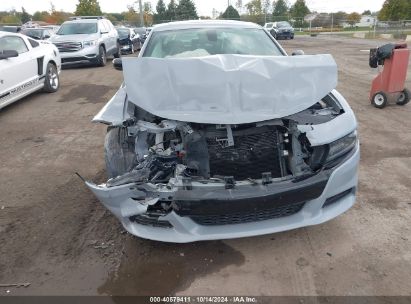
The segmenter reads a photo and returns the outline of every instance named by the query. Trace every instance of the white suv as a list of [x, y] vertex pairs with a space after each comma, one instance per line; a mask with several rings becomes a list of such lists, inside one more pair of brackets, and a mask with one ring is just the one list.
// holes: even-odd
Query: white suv
[[64, 22], [57, 33], [51, 38], [51, 42], [57, 46], [61, 55], [63, 65], [78, 63], [92, 63], [103, 67], [106, 63], [107, 56], [113, 55], [118, 58], [119, 51], [118, 34], [111, 22], [103, 17], [83, 17], [74, 17], [69, 21]]

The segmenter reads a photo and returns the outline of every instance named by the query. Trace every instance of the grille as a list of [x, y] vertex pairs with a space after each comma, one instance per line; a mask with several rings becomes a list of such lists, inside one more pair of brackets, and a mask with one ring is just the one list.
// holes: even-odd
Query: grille
[[82, 46], [81, 42], [63, 42], [59, 43], [55, 43], [56, 47], [58, 48], [59, 52], [74, 52], [79, 51], [82, 47]]
[[277, 130], [268, 130], [261, 133], [246, 135], [234, 136], [234, 146], [223, 148], [215, 138], [208, 138], [207, 142], [209, 154], [210, 168], [210, 174], [213, 176], [232, 176], [237, 180], [243, 180], [248, 178], [259, 179], [263, 172], [271, 172], [272, 177], [281, 177], [281, 168], [278, 144], [279, 135]]
[[277, 218], [288, 216], [292, 215], [300, 211], [303, 207], [305, 203], [301, 201], [301, 203], [280, 206], [270, 209], [244, 213], [238, 213], [222, 215], [189, 216], [193, 221], [200, 225], [210, 226], [219, 225], [226, 225], [246, 223], [262, 221]]

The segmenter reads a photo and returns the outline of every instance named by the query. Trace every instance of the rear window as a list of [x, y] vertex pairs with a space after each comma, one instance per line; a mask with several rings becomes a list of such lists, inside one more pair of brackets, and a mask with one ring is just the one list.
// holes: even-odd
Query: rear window
[[283, 55], [281, 51], [265, 31], [261, 29], [229, 28], [203, 28], [199, 29], [191, 29], [177, 30], [154, 32], [149, 41], [143, 57], [154, 57], [158, 58], [177, 57], [200, 57], [219, 54], [236, 54], [270, 56]]

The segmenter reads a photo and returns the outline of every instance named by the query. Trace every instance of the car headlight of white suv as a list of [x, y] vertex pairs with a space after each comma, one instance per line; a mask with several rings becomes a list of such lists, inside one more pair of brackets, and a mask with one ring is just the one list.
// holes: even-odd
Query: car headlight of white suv
[[98, 45], [98, 40], [94, 40], [90, 41], [84, 41], [83, 43], [83, 47], [87, 47], [96, 46]]

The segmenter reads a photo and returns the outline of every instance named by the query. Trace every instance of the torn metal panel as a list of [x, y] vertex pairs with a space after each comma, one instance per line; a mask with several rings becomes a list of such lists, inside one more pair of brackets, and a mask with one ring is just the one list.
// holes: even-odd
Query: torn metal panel
[[98, 122], [115, 126], [121, 126], [124, 121], [130, 117], [126, 111], [126, 101], [127, 93], [125, 87], [122, 85], [116, 93], [99, 112], [92, 120], [94, 122]]
[[332, 93], [337, 99], [341, 105], [344, 111], [344, 113], [325, 123], [318, 124], [314, 125], [298, 125], [298, 128], [301, 133], [304, 133], [312, 146], [318, 146], [329, 143], [341, 138], [357, 129], [357, 122], [354, 114], [352, 110], [349, 106], [347, 102], [341, 94], [337, 91], [333, 89]]
[[123, 58], [123, 72], [129, 100], [146, 111], [163, 118], [188, 122], [222, 124], [236, 124], [256, 122], [279, 118], [299, 112], [311, 106], [319, 101], [337, 86], [337, 67], [332, 55], [276, 56], [215, 55], [201, 58], [165, 59], [143, 57], [137, 58]]

